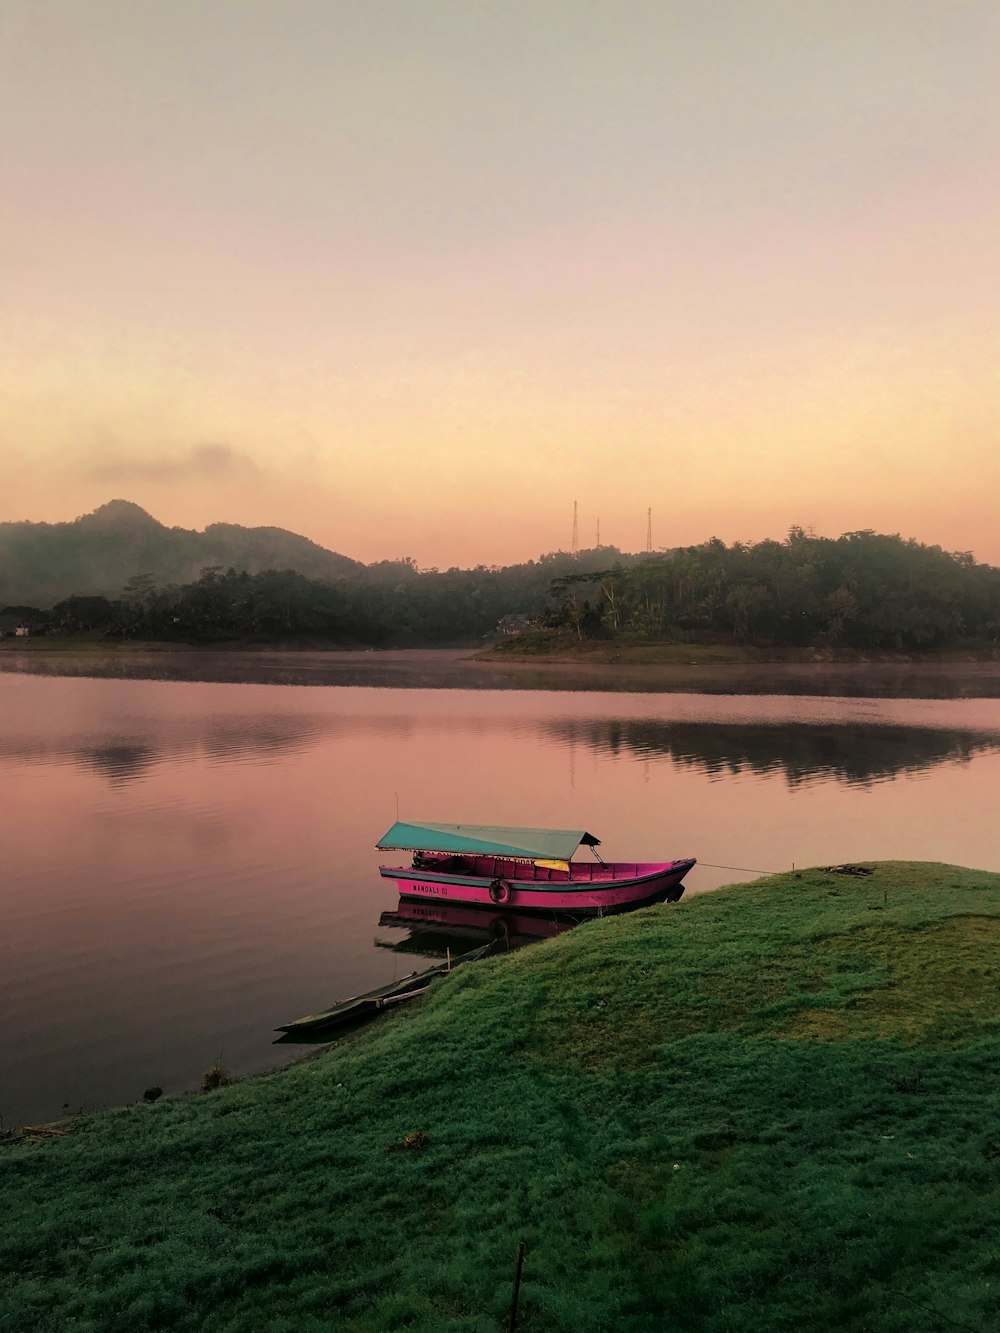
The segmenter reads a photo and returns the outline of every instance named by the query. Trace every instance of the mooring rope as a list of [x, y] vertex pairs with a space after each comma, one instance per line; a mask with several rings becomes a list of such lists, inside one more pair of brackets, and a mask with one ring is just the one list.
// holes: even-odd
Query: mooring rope
[[763, 875], [772, 875], [784, 873], [779, 871], [754, 869], [750, 868], [727, 865], [718, 865], [713, 863], [709, 863], [699, 859], [697, 865], [709, 868], [716, 868], [737, 871], [744, 873]]

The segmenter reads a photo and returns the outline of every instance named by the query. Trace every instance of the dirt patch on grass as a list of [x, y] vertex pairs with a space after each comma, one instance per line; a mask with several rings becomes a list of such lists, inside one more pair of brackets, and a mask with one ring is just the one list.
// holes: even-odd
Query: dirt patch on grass
[[550, 1003], [539, 1011], [526, 1054], [549, 1065], [569, 1063], [590, 1073], [646, 1069], [659, 1063], [667, 1046], [682, 1038], [724, 1033], [750, 1039], [811, 1040], [820, 1041], [891, 1040], [938, 1049], [955, 1049], [1000, 1034], [1000, 916], [970, 914], [910, 925], [880, 916], [869, 925], [783, 946], [772, 953], [734, 950], [721, 967], [718, 960], [674, 959], [671, 975], [664, 980], [637, 972], [616, 986], [604, 985], [581, 1003]]
[[[607, 1010], [580, 1017], [568, 1024], [557, 1039], [559, 1049], [556, 1054], [575, 1063], [588, 1072], [594, 1073], [606, 1070], [641, 1069], [655, 1062], [658, 1046], [672, 1035], [659, 1016], [637, 1006], [609, 1006]], [[549, 1053], [554, 1053], [550, 1044]]]
[[816, 1004], [806, 1004], [772, 1028], [771, 1035], [783, 1038], [835, 1041], [872, 1037], [946, 1048], [972, 1044], [1000, 1032], [1000, 918], [989, 916], [953, 917], [916, 928], [877, 926], [824, 940], [820, 947], [832, 972], [854, 955], [884, 969], [884, 983], [855, 989], [849, 985], [850, 972], [836, 994], [819, 994]]

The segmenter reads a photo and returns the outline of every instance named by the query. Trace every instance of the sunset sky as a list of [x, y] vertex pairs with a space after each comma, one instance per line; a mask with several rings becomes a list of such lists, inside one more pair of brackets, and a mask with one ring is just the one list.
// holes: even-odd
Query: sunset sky
[[571, 545], [573, 501], [579, 501], [580, 540], [642, 550], [651, 506], [654, 546], [781, 537], [793, 523], [830, 535], [861, 528], [902, 533], [1000, 565], [1000, 4], [995, 0], [634, 0], [4, 0], [0, 14], [0, 519], [69, 520], [116, 496], [136, 501], [164, 523], [198, 528], [215, 521], [283, 526], [363, 561], [411, 554], [423, 567], [511, 562]]

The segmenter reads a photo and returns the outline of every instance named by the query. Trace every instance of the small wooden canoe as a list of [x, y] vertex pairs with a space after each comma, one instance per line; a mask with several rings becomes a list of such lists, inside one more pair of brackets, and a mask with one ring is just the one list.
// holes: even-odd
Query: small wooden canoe
[[425, 991], [434, 979], [447, 973], [463, 963], [476, 961], [486, 956], [495, 946], [492, 940], [486, 946], [435, 965], [421, 972], [413, 972], [406, 977], [386, 984], [363, 994], [343, 1000], [320, 1012], [304, 1016], [289, 1023], [276, 1027], [275, 1031], [288, 1034], [322, 1030], [362, 1020], [396, 1004], [416, 997]]

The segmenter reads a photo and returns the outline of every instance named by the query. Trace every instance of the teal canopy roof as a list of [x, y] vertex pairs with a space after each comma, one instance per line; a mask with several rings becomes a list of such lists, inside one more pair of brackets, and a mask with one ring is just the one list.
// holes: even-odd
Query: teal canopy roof
[[585, 831], [467, 824], [421, 824], [397, 821], [375, 845], [380, 849], [446, 852], [508, 856], [530, 859], [569, 860], [581, 844], [596, 846], [600, 840]]

